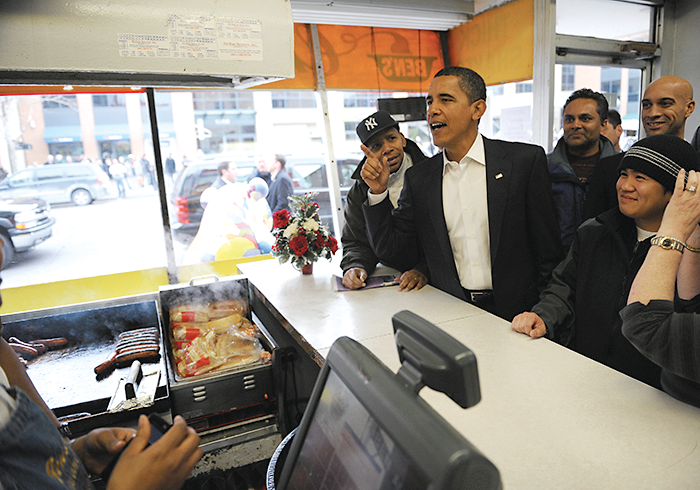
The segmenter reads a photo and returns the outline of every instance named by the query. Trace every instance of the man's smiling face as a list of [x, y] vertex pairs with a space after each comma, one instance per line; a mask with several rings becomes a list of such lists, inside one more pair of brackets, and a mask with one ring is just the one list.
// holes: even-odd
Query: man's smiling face
[[656, 80], [646, 89], [642, 103], [642, 119], [647, 135], [668, 134], [683, 137], [684, 133], [685, 121], [693, 112], [695, 104], [692, 98], [692, 87], [684, 80], [669, 76]]

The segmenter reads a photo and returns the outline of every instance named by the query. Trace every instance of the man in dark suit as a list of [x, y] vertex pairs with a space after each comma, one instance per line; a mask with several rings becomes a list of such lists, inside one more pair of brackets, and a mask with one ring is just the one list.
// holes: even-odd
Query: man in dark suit
[[218, 189], [228, 184], [235, 183], [237, 179], [237, 166], [235, 162], [227, 161], [223, 161], [218, 165], [217, 170], [219, 174], [212, 184], [211, 187]]
[[290, 210], [288, 198], [294, 194], [294, 186], [291, 178], [285, 169], [286, 159], [284, 155], [276, 154], [270, 168], [271, 183], [267, 198], [268, 203], [273, 213], [279, 210], [285, 209]]
[[450, 67], [439, 71], [431, 83], [427, 99], [427, 118], [435, 145], [443, 149], [441, 153], [406, 172], [403, 189], [397, 208], [392, 212], [389, 200], [385, 196], [389, 170], [387, 164], [379, 162], [367, 148], [362, 147], [367, 159], [361, 175], [369, 187], [368, 200], [363, 208], [373, 247], [380, 259], [410, 268], [424, 253], [431, 285], [510, 321], [517, 314], [534, 304], [551, 276], [551, 272], [563, 257], [544, 150], [534, 145], [490, 140], [479, 135], [478, 124], [486, 109], [486, 91], [483, 79], [474, 71], [460, 67]]

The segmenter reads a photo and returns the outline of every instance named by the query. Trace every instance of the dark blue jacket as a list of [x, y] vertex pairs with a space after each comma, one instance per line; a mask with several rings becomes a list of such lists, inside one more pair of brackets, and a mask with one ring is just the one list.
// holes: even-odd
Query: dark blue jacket
[[[583, 206], [588, 188], [588, 183], [583, 183], [576, 175], [567, 157], [566, 150], [566, 144], [563, 137], [558, 142], [553, 152], [547, 155], [550, 178], [556, 211], [561, 233], [561, 239], [564, 250], [568, 250], [573, 241], [576, 230], [583, 222]], [[600, 159], [617, 154], [611, 142], [607, 138], [600, 136], [601, 148]]]

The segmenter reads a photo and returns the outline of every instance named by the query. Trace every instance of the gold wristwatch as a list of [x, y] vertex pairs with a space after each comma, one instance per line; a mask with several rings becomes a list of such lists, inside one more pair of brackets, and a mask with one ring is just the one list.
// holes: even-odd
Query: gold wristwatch
[[687, 247], [685, 243], [675, 238], [667, 236], [656, 236], [650, 240], [651, 245], [655, 245], [660, 247], [666, 250], [676, 250], [682, 252]]

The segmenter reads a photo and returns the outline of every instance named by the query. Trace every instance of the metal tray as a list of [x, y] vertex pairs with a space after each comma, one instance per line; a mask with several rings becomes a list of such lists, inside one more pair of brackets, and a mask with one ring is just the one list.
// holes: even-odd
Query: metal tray
[[[197, 425], [196, 420], [209, 417], [209, 421], [201, 422], [201, 429], [210, 429], [212, 424], [223, 425], [242, 419], [251, 418], [276, 410], [274, 403], [276, 396], [273, 374], [273, 367], [277, 362], [275, 352], [278, 346], [274, 340], [262, 325], [258, 325], [261, 332], [260, 340], [263, 347], [273, 355], [272, 363], [265, 365], [253, 365], [213, 372], [191, 377], [181, 377], [176, 371], [172, 348], [173, 344], [170, 322], [170, 309], [177, 305], [195, 302], [210, 302], [235, 299], [243, 301], [246, 306], [246, 317], [252, 321], [250, 309], [248, 280], [243, 276], [233, 276], [221, 279], [215, 276], [210, 276], [203, 278], [196, 278], [185, 284], [160, 287], [159, 292], [159, 300], [162, 319], [163, 336], [166, 351], [168, 380], [173, 415], [180, 414], [193, 425]], [[214, 422], [215, 417], [222, 422]], [[238, 416], [230, 412], [239, 412]]]

